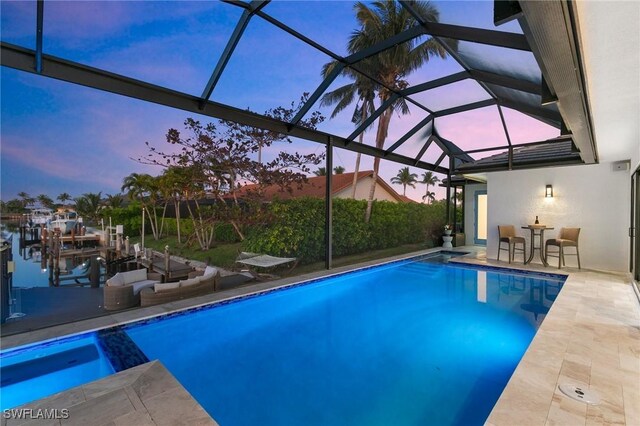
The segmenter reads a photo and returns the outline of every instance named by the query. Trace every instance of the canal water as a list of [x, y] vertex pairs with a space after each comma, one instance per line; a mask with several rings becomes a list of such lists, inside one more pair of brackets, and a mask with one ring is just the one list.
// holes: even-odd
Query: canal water
[[[12, 234], [12, 250], [15, 267], [13, 274], [12, 286], [15, 288], [50, 287], [50, 273], [46, 259], [43, 261], [39, 245], [30, 246], [20, 250], [20, 236], [18, 232], [13, 232], [5, 230], [3, 232], [7, 237]], [[61, 286], [69, 285], [88, 284], [88, 279], [84, 277], [88, 272], [89, 258], [67, 258], [60, 261], [61, 277]]]

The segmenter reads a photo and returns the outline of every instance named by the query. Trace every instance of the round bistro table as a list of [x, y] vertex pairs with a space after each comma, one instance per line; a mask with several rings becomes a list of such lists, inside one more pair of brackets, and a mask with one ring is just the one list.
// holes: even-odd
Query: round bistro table
[[[544, 225], [527, 225], [520, 228], [530, 230], [531, 236], [530, 241], [530, 255], [525, 264], [529, 264], [533, 260], [534, 256], [535, 250], [538, 250], [540, 258], [544, 266], [548, 266], [548, 262], [547, 264], [544, 251], [544, 230], [553, 230], [553, 227], [548, 227]], [[535, 247], [535, 238], [537, 235], [539, 238], [539, 246]]]

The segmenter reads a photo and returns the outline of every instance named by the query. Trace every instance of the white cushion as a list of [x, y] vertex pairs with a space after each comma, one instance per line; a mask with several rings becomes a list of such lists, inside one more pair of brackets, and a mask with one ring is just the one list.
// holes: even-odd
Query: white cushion
[[134, 295], [139, 293], [142, 289], [147, 288], [152, 288], [159, 281], [153, 280], [146, 280], [142, 281], [139, 281], [132, 284], [131, 286], [133, 290]]
[[156, 283], [154, 286], [154, 291], [157, 292], [162, 292], [171, 290], [179, 288], [180, 284], [179, 282], [173, 282], [169, 283]]
[[139, 281], [145, 281], [147, 278], [147, 270], [145, 269], [138, 269], [140, 270], [129, 271], [124, 273], [124, 284], [126, 285]]
[[119, 273], [116, 273], [113, 277], [106, 281], [106, 285], [108, 286], [117, 287], [123, 286], [125, 284], [123, 274]]
[[185, 280], [181, 280], [179, 283], [181, 288], [182, 287], [186, 287], [195, 285], [200, 283], [201, 281], [201, 277], [197, 277], [189, 279]]
[[213, 276], [217, 273], [218, 273], [218, 268], [216, 267], [211, 266], [207, 266], [204, 271], [204, 273], [202, 276], [203, 279], [207, 279], [212, 277]]

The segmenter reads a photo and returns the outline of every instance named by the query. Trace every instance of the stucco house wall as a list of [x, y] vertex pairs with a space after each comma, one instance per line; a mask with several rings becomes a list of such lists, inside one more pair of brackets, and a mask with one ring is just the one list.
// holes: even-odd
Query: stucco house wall
[[[514, 224], [520, 234], [529, 238], [529, 231], [520, 229], [520, 226], [533, 223], [537, 214], [541, 223], [556, 228], [544, 236], [554, 238], [562, 227], [580, 227], [580, 254], [583, 268], [617, 271], [627, 271], [629, 263], [629, 242], [630, 180], [628, 171], [614, 171], [611, 163], [488, 173], [488, 227], [487, 256], [493, 259], [497, 257], [498, 239], [497, 225]], [[544, 194], [547, 183], [553, 185], [554, 198], [545, 198]], [[568, 258], [568, 265], [575, 265], [575, 259]]]
[[[356, 188], [356, 199], [363, 200], [368, 199], [372, 179], [371, 175], [358, 180]], [[379, 183], [376, 187], [374, 195], [374, 199], [382, 201], [388, 201], [397, 202], [398, 200], [381, 185]], [[351, 198], [352, 189], [352, 185], [349, 185], [348, 187], [334, 194], [334, 198]]]

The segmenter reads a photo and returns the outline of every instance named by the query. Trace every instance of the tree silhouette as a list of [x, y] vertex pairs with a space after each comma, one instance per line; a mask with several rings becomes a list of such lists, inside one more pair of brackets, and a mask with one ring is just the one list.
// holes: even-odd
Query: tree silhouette
[[423, 201], [427, 201], [429, 204], [435, 200], [435, 194], [429, 191], [429, 187], [436, 185], [440, 181], [438, 177], [434, 175], [432, 171], [427, 171], [423, 173], [420, 183], [426, 185], [426, 191], [424, 196], [422, 197]]
[[409, 186], [415, 189], [415, 184], [417, 181], [417, 174], [410, 172], [409, 167], [404, 167], [398, 171], [397, 175], [391, 179], [391, 183], [395, 184], [399, 184], [403, 185], [403, 195], [406, 196], [406, 187]]
[[[409, 74], [418, 69], [433, 56], [446, 57], [447, 52], [434, 38], [416, 37], [408, 42], [398, 44], [358, 63], [358, 67], [382, 82], [385, 86], [373, 85], [373, 90], [381, 103], [390, 102], [387, 108], [378, 118], [378, 127], [375, 147], [383, 150], [393, 114], [409, 114], [409, 108], [404, 98], [400, 97], [392, 101], [394, 93], [406, 89], [409, 85], [407, 78]], [[375, 1], [370, 5], [360, 2], [355, 5], [356, 18], [361, 27], [352, 33], [348, 46], [348, 52], [359, 52], [385, 41], [402, 32], [421, 25], [412, 14], [394, 0]], [[414, 1], [412, 5], [413, 12], [423, 20], [429, 22], [439, 22], [439, 11], [430, 2]], [[370, 219], [377, 178], [380, 164], [380, 157], [374, 157], [373, 178], [367, 201], [365, 217], [366, 223]], [[341, 75], [353, 78], [353, 71], [347, 67]], [[452, 50], [457, 50], [457, 41], [446, 41]]]

